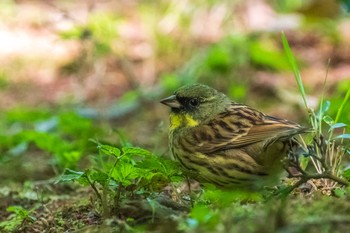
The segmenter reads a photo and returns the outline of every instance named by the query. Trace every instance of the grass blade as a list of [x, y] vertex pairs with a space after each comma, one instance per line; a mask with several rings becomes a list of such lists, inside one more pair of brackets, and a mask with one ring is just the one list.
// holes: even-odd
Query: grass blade
[[293, 54], [290, 47], [284, 32], [282, 32], [282, 43], [289, 62], [292, 68], [294, 75], [295, 78], [297, 82], [299, 90], [302, 96], [304, 104], [307, 110], [309, 110], [309, 108], [307, 104], [305, 91], [304, 88], [302, 81], [301, 75], [296, 62]]
[[345, 106], [348, 102], [350, 98], [350, 87], [347, 91], [346, 95], [342, 102], [341, 106], [340, 106], [335, 119], [335, 123], [338, 123], [339, 117], [340, 117], [343, 110]]

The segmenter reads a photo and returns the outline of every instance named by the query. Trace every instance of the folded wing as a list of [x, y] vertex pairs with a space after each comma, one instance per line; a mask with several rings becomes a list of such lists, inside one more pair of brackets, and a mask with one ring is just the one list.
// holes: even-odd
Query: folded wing
[[206, 124], [192, 128], [190, 132], [191, 136], [184, 143], [190, 144], [193, 150], [207, 154], [219, 151], [243, 147], [252, 144], [265, 141], [267, 143], [286, 138], [290, 138], [296, 134], [300, 133], [305, 129], [298, 124], [274, 117], [268, 116], [245, 105], [237, 104], [233, 104], [228, 107], [226, 112], [220, 114], [217, 118], [210, 121]]

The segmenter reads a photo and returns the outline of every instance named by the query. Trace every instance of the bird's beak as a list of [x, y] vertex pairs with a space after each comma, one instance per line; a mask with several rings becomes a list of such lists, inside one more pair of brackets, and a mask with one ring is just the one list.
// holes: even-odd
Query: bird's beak
[[175, 95], [172, 95], [166, 98], [161, 100], [160, 103], [161, 103], [168, 106], [172, 108], [177, 108], [177, 109], [181, 107], [181, 105], [178, 100], [177, 100]]

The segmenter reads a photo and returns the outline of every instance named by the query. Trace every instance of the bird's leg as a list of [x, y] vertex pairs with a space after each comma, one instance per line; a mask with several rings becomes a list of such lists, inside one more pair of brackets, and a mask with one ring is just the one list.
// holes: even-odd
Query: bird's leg
[[190, 177], [186, 175], [186, 180], [188, 188], [188, 190], [190, 201], [191, 206], [193, 209], [194, 205], [192, 195], [191, 183], [189, 178]]

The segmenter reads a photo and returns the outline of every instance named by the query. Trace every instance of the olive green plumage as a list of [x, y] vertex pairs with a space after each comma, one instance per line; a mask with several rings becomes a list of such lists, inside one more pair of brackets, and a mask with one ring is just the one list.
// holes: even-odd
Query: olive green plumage
[[295, 135], [303, 132], [304, 128], [297, 124], [286, 120], [266, 115], [243, 104], [235, 103], [224, 94], [208, 86], [200, 84], [192, 84], [180, 88], [171, 96], [160, 102], [171, 107], [169, 136], [171, 153], [194, 178], [201, 182], [209, 182], [221, 187], [242, 186], [254, 188], [254, 187], [269, 184], [276, 178], [275, 174], [282, 169], [281, 160], [286, 154], [289, 140]]

